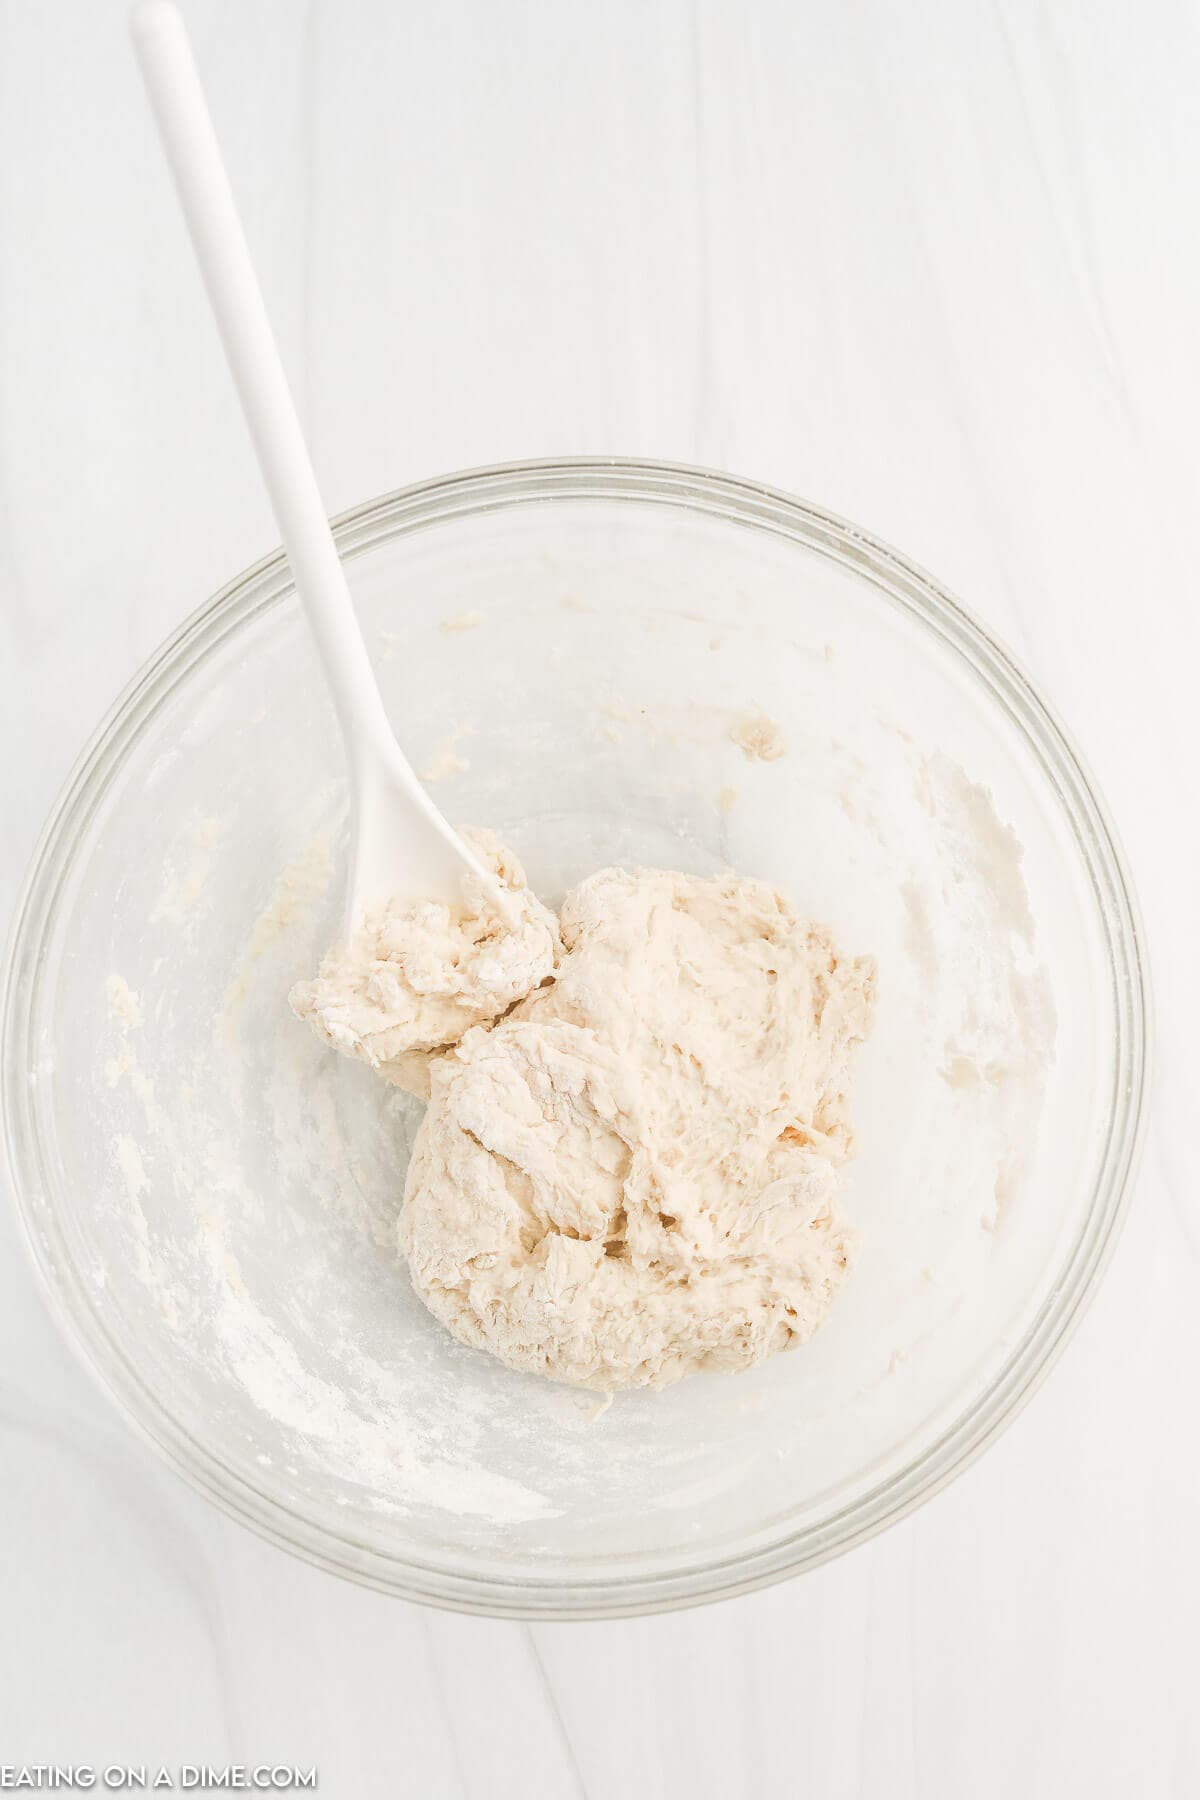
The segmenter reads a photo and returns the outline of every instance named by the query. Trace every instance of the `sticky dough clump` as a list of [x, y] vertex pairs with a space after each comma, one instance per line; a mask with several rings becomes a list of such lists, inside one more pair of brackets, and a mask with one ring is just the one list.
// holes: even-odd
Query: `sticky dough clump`
[[429, 1094], [429, 1063], [472, 1027], [494, 1021], [551, 975], [561, 951], [557, 919], [528, 889], [521, 865], [490, 831], [469, 830], [463, 834], [510, 897], [507, 917], [483, 883], [466, 876], [463, 906], [454, 910], [442, 902], [405, 903], [393, 900], [367, 914], [350, 942], [329, 952], [314, 980], [295, 984], [289, 996], [291, 1006], [333, 1049], [366, 1062], [386, 1079], [424, 1098]]
[[[838, 1212], [840, 1170], [853, 1146], [847, 1099], [855, 1051], [870, 1027], [874, 963], [840, 956], [827, 931], [800, 918], [772, 886], [730, 875], [704, 879], [666, 871], [605, 869], [569, 893], [558, 921], [538, 907], [536, 959], [520, 953], [532, 972], [526, 991], [503, 1017], [472, 1018], [449, 1049], [451, 1022], [476, 1003], [455, 999], [445, 970], [436, 1038], [426, 1026], [420, 1053], [429, 1100], [408, 1173], [398, 1235], [418, 1294], [461, 1341], [491, 1352], [512, 1368], [599, 1390], [668, 1384], [699, 1369], [742, 1370], [814, 1334], [850, 1273], [856, 1240]], [[392, 987], [377, 1031], [370, 1020], [373, 990], [350, 949], [301, 990], [297, 1009], [341, 1049], [372, 1043], [376, 1067], [411, 1084], [411, 1028], [398, 1028]], [[347, 982], [353, 1025], [341, 1044], [328, 1027], [339, 981]], [[324, 1006], [306, 1004], [313, 987], [322, 987]], [[407, 965], [399, 991], [418, 990]]]

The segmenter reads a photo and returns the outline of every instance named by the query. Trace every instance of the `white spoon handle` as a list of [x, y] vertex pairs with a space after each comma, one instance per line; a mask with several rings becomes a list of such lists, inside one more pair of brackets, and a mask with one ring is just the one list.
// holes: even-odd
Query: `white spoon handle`
[[131, 29], [144, 78], [210, 300], [298, 590], [307, 612], [329, 679], [346, 744], [382, 751], [391, 733], [328, 522], [251, 259], [182, 18], [170, 0], [145, 0], [133, 10]]
[[140, 0], [131, 17], [131, 32], [166, 154], [293, 575], [326, 671], [346, 746], [354, 798], [354, 842], [347, 905], [347, 932], [368, 905], [398, 894], [457, 899], [463, 872], [470, 869], [508, 907], [496, 878], [485, 870], [434, 805], [398, 746], [388, 720], [324, 508], [264, 304], [182, 18], [170, 0]]

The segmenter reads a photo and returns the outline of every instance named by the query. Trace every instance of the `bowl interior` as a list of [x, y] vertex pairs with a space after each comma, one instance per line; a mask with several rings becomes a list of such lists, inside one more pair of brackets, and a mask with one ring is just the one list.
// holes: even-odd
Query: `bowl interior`
[[[609, 862], [745, 871], [771, 879], [880, 967], [877, 1026], [862, 1059], [846, 1210], [863, 1235], [857, 1275], [816, 1340], [746, 1376], [697, 1378], [665, 1393], [597, 1398], [518, 1376], [450, 1340], [414, 1298], [394, 1247], [395, 1221], [419, 1105], [324, 1050], [286, 1009], [288, 984], [311, 971], [337, 927], [345, 858], [346, 792], [336, 727], [299, 609], [278, 564], [252, 576], [181, 638], [116, 716], [50, 847], [44, 910], [28, 914], [18, 960], [27, 989], [28, 1159], [19, 1174], [40, 1259], [111, 1386], [180, 1463], [225, 1502], [312, 1556], [385, 1585], [490, 1606], [603, 1605], [720, 1590], [756, 1567], [795, 1567], [848, 1541], [944, 1478], [962, 1432], [982, 1428], [1047, 1352], [1062, 1296], [1095, 1252], [1116, 1093], [1128, 1079], [1112, 921], [1072, 792], [978, 636], [901, 568], [794, 507], [771, 519], [733, 496], [679, 495], [630, 478], [607, 489], [462, 484], [462, 494], [365, 511], [345, 531], [353, 585], [400, 737], [453, 821], [490, 824], [517, 849], [543, 898]], [[782, 726], [789, 752], [772, 763], [748, 759], [729, 733], [758, 708]]]

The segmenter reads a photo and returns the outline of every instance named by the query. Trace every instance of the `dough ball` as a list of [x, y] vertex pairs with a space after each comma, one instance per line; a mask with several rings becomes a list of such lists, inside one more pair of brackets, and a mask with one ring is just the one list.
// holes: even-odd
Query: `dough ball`
[[498, 1355], [510, 1367], [601, 1390], [670, 1383], [698, 1369], [743, 1369], [813, 1335], [851, 1271], [855, 1238], [838, 1213], [839, 1170], [852, 1146], [847, 1104], [853, 1054], [869, 1028], [874, 972], [870, 959], [842, 959], [825, 931], [799, 918], [778, 891], [757, 881], [609, 869], [580, 884], [561, 908], [563, 953], [555, 976], [493, 1027], [474, 1029], [430, 1068], [430, 1100], [408, 1175], [399, 1239], [419, 1295], [460, 1340]]

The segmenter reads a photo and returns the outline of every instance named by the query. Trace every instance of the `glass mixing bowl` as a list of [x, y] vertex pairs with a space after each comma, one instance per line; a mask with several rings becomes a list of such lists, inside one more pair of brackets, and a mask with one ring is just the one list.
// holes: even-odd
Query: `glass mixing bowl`
[[[552, 1618], [631, 1613], [731, 1594], [803, 1570], [878, 1531], [946, 1483], [1012, 1416], [1058, 1351], [1096, 1282], [1121, 1217], [1145, 1106], [1147, 986], [1131, 891], [1101, 805], [1058, 724], [1004, 651], [931, 579], [863, 532], [765, 487], [691, 469], [606, 460], [507, 467], [433, 481], [345, 515], [336, 532], [399, 735], [453, 820], [489, 824], [516, 847], [544, 898], [608, 862], [744, 871], [773, 879], [852, 950], [878, 956], [880, 1005], [855, 1096], [859, 1146], [845, 1202], [863, 1243], [856, 1276], [815, 1340], [743, 1376], [701, 1376], [660, 1394], [588, 1395], [515, 1374], [452, 1341], [414, 1299], [394, 1248], [395, 1217], [419, 1106], [320, 1046], [288, 1013], [285, 995], [336, 932], [344, 864], [345, 782], [331, 707], [281, 555], [244, 574], [191, 618], [132, 683], [85, 752], [46, 831], [18, 912], [4, 1011], [4, 1118], [14, 1189], [32, 1256], [63, 1327], [118, 1405], [183, 1475], [230, 1513], [316, 1564], [401, 1595], [481, 1612]], [[781, 727], [788, 754], [762, 761], [733, 741], [760, 712]]]

